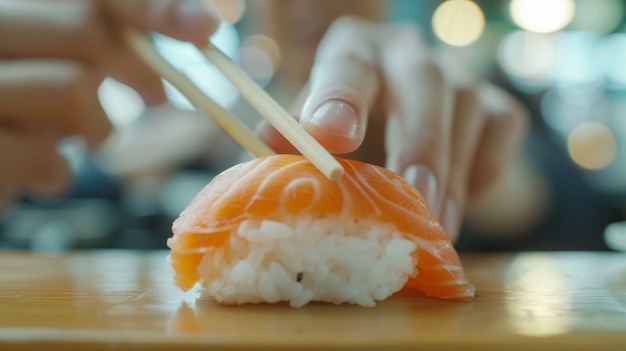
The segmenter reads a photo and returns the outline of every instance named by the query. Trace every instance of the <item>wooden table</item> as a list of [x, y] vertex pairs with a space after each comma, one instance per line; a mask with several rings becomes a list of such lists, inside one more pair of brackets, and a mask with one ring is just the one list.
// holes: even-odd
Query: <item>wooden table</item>
[[171, 284], [171, 273], [165, 265], [165, 252], [142, 253], [123, 251], [99, 251], [53, 256], [41, 256], [24, 253], [0, 252], [0, 350], [121, 350], [125, 349], [174, 350], [295, 349], [378, 350], [587, 350], [626, 350], [626, 255], [614, 253], [529, 253], [506, 255], [462, 256], [468, 276], [477, 287], [477, 299], [470, 303], [449, 302], [399, 294], [373, 308], [316, 304], [293, 310], [285, 305], [253, 305], [245, 307], [218, 306], [198, 290], [182, 293]]

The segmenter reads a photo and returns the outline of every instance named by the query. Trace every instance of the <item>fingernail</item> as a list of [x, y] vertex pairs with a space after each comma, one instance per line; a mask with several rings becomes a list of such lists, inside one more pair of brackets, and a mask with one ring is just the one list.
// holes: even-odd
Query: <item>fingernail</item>
[[428, 167], [421, 165], [411, 165], [404, 171], [403, 178], [417, 189], [425, 199], [433, 214], [436, 209], [437, 191], [437, 181], [435, 175]]
[[443, 214], [441, 218], [441, 222], [445, 232], [452, 240], [456, 240], [458, 236], [460, 217], [459, 219], [458, 207], [456, 201], [451, 197], [447, 197], [444, 203]]
[[310, 122], [323, 129], [328, 133], [339, 136], [355, 140], [358, 138], [358, 116], [355, 110], [351, 107], [348, 104], [336, 101], [329, 101], [321, 106], [313, 113]]

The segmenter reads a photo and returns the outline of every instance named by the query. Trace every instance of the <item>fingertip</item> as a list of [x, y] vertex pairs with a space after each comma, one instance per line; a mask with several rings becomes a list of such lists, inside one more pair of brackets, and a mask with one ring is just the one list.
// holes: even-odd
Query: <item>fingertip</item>
[[316, 126], [328, 134], [351, 140], [357, 140], [360, 135], [360, 129], [359, 116], [355, 109], [347, 103], [340, 101], [329, 100], [317, 108], [312, 114], [308, 120], [308, 122]]
[[300, 124], [317, 140], [326, 148], [331, 152], [340, 154], [352, 152], [358, 148], [363, 140], [366, 121], [352, 104], [339, 100], [328, 100], [320, 104], [310, 113], [304, 114]]

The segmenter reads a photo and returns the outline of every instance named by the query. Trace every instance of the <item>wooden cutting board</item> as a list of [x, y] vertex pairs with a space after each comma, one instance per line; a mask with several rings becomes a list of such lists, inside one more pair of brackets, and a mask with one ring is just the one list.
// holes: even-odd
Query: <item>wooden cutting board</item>
[[123, 350], [127, 349], [172, 350], [311, 350], [315, 349], [356, 350], [626, 350], [626, 255], [615, 253], [532, 253], [462, 256], [466, 272], [477, 288], [477, 299], [470, 303], [442, 301], [401, 293], [371, 308], [343, 305], [313, 304], [295, 310], [285, 305], [254, 305], [234, 307], [219, 306], [196, 289], [184, 294], [172, 285], [170, 272], [165, 263], [166, 252], [95, 251], [53, 256], [46, 256], [15, 252], [0, 252], [0, 350]]

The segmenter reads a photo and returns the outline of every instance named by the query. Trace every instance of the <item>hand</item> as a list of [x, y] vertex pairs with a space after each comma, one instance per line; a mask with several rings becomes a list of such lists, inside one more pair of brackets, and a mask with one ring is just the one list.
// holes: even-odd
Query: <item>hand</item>
[[[415, 27], [410, 25], [385, 25], [348, 17], [344, 17], [334, 22], [319, 45], [309, 81], [293, 111], [304, 127], [332, 153], [345, 154], [349, 157], [384, 166], [400, 174], [420, 191], [450, 237], [456, 241], [465, 208], [471, 199], [485, 190], [497, 180], [515, 156], [525, 134], [526, 114], [521, 105], [503, 91], [489, 83], [462, 79], [453, 65], [446, 65], [432, 48], [428, 47]], [[283, 137], [265, 121], [259, 127], [259, 135], [278, 152], [297, 152]]]
[[70, 183], [70, 173], [64, 160], [56, 151], [58, 141], [68, 136], [82, 136], [90, 147], [98, 145], [111, 132], [111, 125], [99, 103], [97, 89], [104, 78], [110, 76], [136, 89], [148, 104], [153, 105], [166, 101], [159, 77], [153, 73], [126, 48], [116, 35], [115, 22], [124, 22], [146, 31], [157, 31], [180, 40], [202, 43], [206, 41], [217, 25], [219, 16], [205, 8], [200, 0], [65, 0], [46, 1], [26, 0], [0, 0], [0, 165], [0, 206], [9, 202], [22, 190], [38, 195], [55, 195], [65, 190]]

